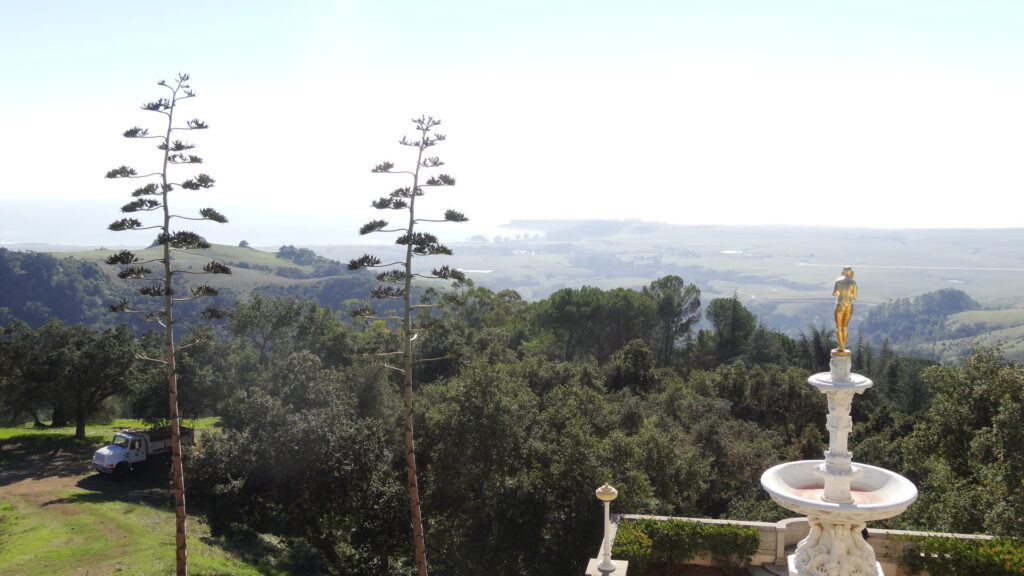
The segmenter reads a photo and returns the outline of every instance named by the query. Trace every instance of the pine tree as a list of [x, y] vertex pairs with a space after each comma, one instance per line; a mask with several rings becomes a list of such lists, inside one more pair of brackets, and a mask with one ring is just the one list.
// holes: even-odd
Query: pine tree
[[[181, 450], [174, 329], [176, 323], [186, 318], [174, 318], [174, 303], [217, 295], [217, 290], [206, 284], [192, 285], [187, 295], [177, 296], [183, 275], [228, 274], [231, 269], [218, 261], [210, 261], [199, 271], [175, 267], [173, 254], [180, 251], [209, 248], [210, 244], [195, 232], [171, 229], [172, 219], [227, 223], [225, 216], [211, 208], [200, 209], [198, 216], [185, 216], [171, 213], [169, 202], [172, 193], [184, 190], [195, 191], [212, 188], [215, 182], [208, 174], [201, 173], [180, 182], [172, 181], [171, 172], [176, 166], [200, 164], [203, 160], [189, 152], [195, 145], [171, 137], [177, 132], [207, 129], [207, 124], [197, 119], [188, 120], [184, 125], [176, 125], [174, 116], [181, 101], [195, 97], [188, 83], [188, 74], [180, 74], [173, 82], [159, 81], [158, 85], [168, 90], [169, 96], [143, 104], [141, 109], [163, 115], [167, 121], [163, 134], [150, 135], [147, 128], [133, 127], [122, 134], [128, 138], [155, 139], [162, 154], [161, 169], [155, 173], [139, 174], [133, 167], [121, 166], [107, 172], [106, 177], [112, 179], [127, 178], [149, 180], [146, 184], [136, 189], [132, 194], [135, 199], [121, 207], [122, 213], [131, 214], [154, 212], [162, 216], [156, 223], [147, 225], [136, 217], [125, 217], [109, 225], [111, 231], [140, 230], [156, 230], [159, 255], [145, 260], [127, 249], [107, 257], [106, 264], [122, 266], [119, 278], [146, 283], [138, 291], [141, 295], [160, 298], [162, 306], [135, 308], [123, 299], [110, 310], [135, 314], [161, 325], [164, 335], [165, 359], [145, 359], [164, 363], [168, 381], [169, 413], [172, 447], [172, 463], [176, 518], [176, 575], [187, 576], [187, 561], [185, 489]], [[210, 308], [200, 315], [206, 318], [222, 317], [221, 311]], [[156, 272], [146, 266], [157, 263]]]
[[700, 290], [694, 284], [687, 284], [680, 276], [669, 275], [658, 279], [642, 289], [642, 293], [654, 299], [657, 318], [657, 324], [652, 344], [655, 349], [658, 366], [667, 366], [675, 352], [677, 343], [689, 333], [695, 323], [700, 320]]
[[[422, 520], [417, 475], [414, 436], [413, 388], [414, 342], [417, 338], [419, 327], [414, 324], [413, 312], [429, 305], [412, 303], [412, 282], [414, 277], [465, 281], [462, 271], [445, 266], [433, 269], [429, 274], [416, 273], [413, 266], [414, 258], [433, 255], [452, 255], [451, 249], [440, 243], [435, 235], [417, 230], [421, 222], [464, 222], [468, 220], [462, 213], [447, 209], [442, 219], [422, 219], [416, 217], [416, 199], [424, 195], [424, 188], [431, 187], [453, 186], [456, 180], [445, 173], [432, 176], [421, 182], [421, 171], [436, 169], [445, 164], [436, 157], [426, 156], [426, 151], [444, 140], [446, 136], [432, 132], [441, 122], [428, 115], [412, 120], [420, 136], [415, 140], [401, 139], [399, 144], [416, 149], [417, 155], [416, 164], [413, 170], [396, 171], [390, 161], [379, 164], [371, 171], [375, 173], [402, 174], [411, 178], [411, 186], [397, 188], [387, 196], [379, 198], [371, 204], [376, 210], [407, 211], [407, 224], [393, 229], [387, 220], [374, 220], [361, 227], [360, 233], [385, 232], [399, 233], [396, 244], [405, 246], [405, 257], [403, 261], [384, 263], [378, 257], [367, 254], [350, 262], [347, 268], [354, 270], [365, 268], [383, 269], [376, 276], [383, 285], [373, 290], [372, 296], [381, 299], [402, 299], [402, 317], [388, 316], [383, 318], [400, 322], [401, 350], [383, 353], [383, 357], [400, 356], [401, 366], [386, 365], [403, 374], [404, 382], [403, 392], [406, 458], [406, 471], [415, 559], [419, 576], [426, 576], [428, 572], [424, 531]], [[370, 306], [355, 312], [363, 317], [376, 317], [376, 311]]]

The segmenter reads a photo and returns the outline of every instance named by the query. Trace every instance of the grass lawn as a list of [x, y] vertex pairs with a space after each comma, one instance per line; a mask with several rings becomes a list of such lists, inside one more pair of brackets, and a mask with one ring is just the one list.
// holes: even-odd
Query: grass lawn
[[[0, 559], [0, 574], [7, 576], [47, 576], [57, 574], [98, 576], [110, 574], [163, 576], [175, 572], [174, 519], [166, 466], [156, 465], [121, 482], [99, 476], [88, 467], [93, 448], [108, 441], [113, 432], [120, 427], [142, 427], [141, 422], [124, 420], [105, 425], [89, 426], [86, 441], [73, 439], [74, 428], [36, 429], [30, 425], [0, 429]], [[207, 526], [197, 517], [189, 517], [189, 571], [195, 575], [275, 575], [284, 573], [269, 567], [252, 565], [211, 537]], [[203, 430], [212, 428], [217, 419], [185, 423]]]
[[[21, 499], [0, 501], [0, 573], [11, 576], [26, 576], [64, 574], [166, 576], [175, 572], [174, 513], [141, 504], [125, 503], [76, 491], [52, 492], [55, 504], [38, 505]], [[236, 556], [210, 543], [208, 528], [194, 517], [189, 520], [189, 571], [197, 575], [249, 575], [274, 574], [249, 565]]]

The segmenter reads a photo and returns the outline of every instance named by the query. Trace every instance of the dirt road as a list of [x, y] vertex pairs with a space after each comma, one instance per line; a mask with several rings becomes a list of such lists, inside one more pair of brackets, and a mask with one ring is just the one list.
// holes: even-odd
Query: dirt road
[[102, 476], [91, 468], [92, 446], [72, 449], [63, 449], [31, 456], [25, 460], [0, 467], [0, 500], [19, 500], [39, 506], [49, 506], [60, 505], [59, 495], [69, 492], [98, 492], [109, 498], [127, 502], [160, 505], [171, 497], [166, 465], [158, 464], [142, 470], [121, 482]]

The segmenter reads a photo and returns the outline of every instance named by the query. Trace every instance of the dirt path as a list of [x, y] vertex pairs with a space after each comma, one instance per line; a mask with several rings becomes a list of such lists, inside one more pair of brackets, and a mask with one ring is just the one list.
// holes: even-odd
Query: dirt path
[[58, 491], [75, 489], [78, 481], [84, 476], [90, 473], [90, 465], [91, 449], [87, 453], [84, 449], [76, 452], [65, 450], [31, 456], [25, 460], [4, 466], [0, 470], [0, 500], [15, 498], [41, 505], [51, 498], [54, 493]]
[[129, 502], [159, 505], [170, 497], [166, 466], [156, 465], [140, 471], [121, 482], [104, 477], [91, 468], [92, 447], [61, 450], [32, 456], [22, 461], [0, 467], [0, 500], [18, 500], [38, 506], [60, 505], [61, 493], [80, 491], [98, 492], [111, 499]]

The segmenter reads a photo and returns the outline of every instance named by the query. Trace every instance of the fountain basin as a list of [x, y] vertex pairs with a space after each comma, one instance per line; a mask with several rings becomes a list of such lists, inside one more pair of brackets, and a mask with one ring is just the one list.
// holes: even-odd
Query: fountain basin
[[885, 469], [863, 464], [853, 463], [855, 474], [850, 486], [850, 492], [853, 502], [848, 504], [829, 502], [822, 499], [824, 491], [824, 478], [818, 470], [825, 462], [821, 460], [806, 460], [780, 464], [765, 471], [761, 477], [761, 484], [775, 502], [792, 511], [832, 522], [864, 522], [885, 519], [899, 514], [917, 499], [918, 492], [915, 485], [900, 475]]
[[808, 378], [808, 383], [826, 394], [830, 391], [850, 391], [858, 394], [862, 393], [873, 386], [873, 382], [869, 379], [861, 375], [848, 373], [844, 374], [837, 374], [829, 372], [823, 372], [814, 375]]

